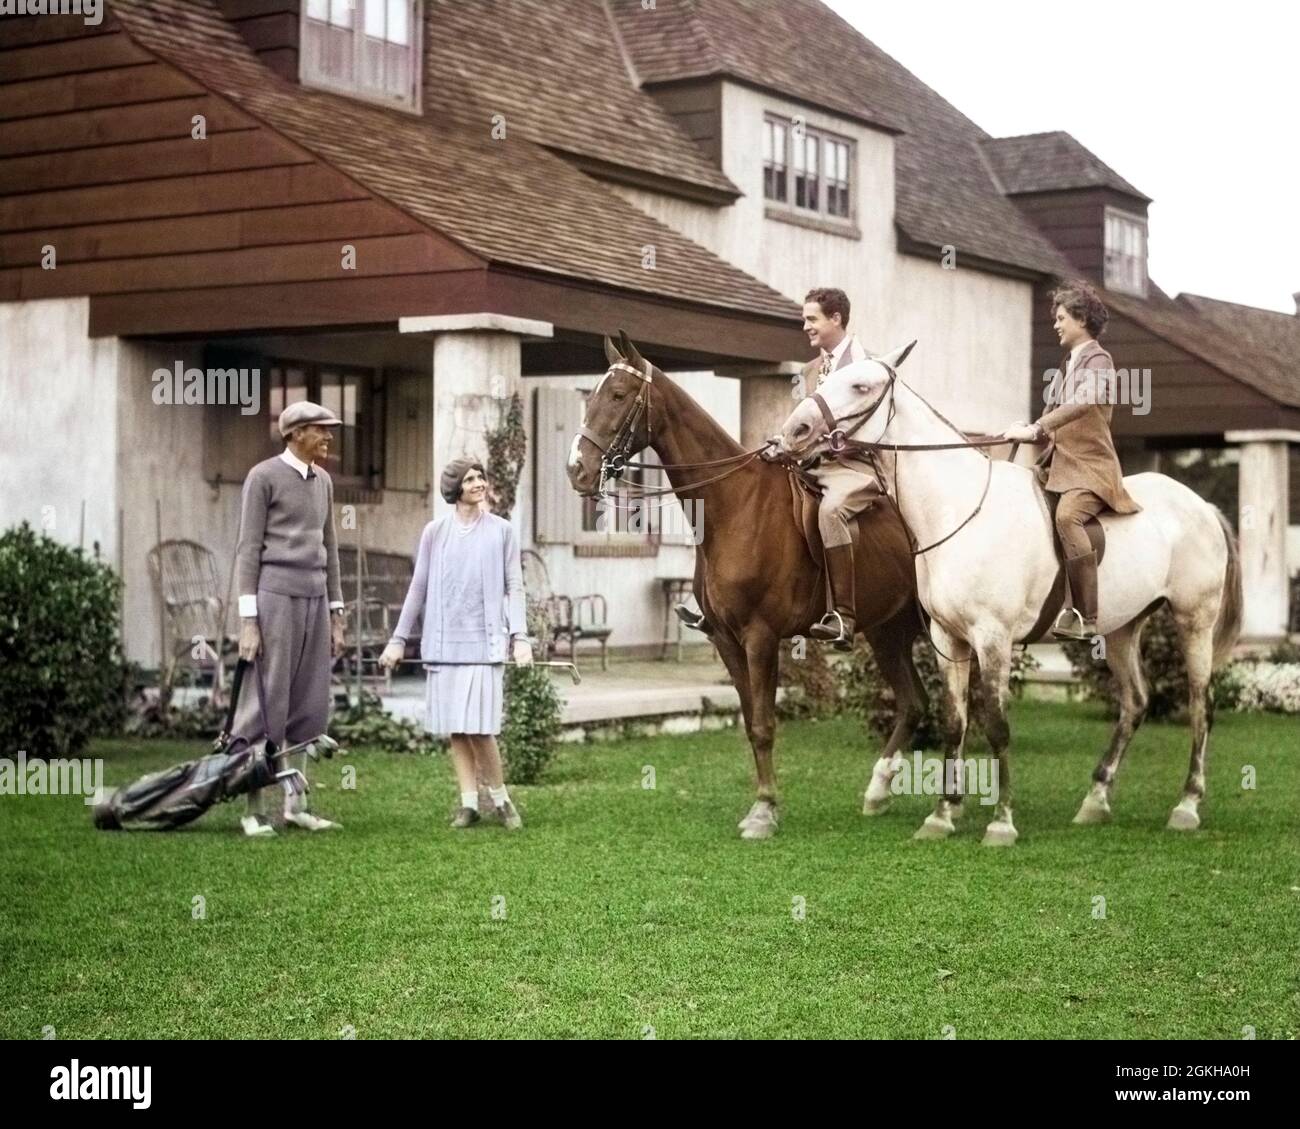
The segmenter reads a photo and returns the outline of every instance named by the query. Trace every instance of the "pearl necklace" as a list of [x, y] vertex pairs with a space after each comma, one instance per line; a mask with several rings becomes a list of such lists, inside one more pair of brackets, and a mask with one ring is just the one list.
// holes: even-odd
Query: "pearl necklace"
[[463, 537], [476, 528], [481, 523], [484, 512], [480, 510], [477, 517], [471, 522], [467, 523], [463, 523], [453, 515], [453, 521], [455, 525], [457, 535]]

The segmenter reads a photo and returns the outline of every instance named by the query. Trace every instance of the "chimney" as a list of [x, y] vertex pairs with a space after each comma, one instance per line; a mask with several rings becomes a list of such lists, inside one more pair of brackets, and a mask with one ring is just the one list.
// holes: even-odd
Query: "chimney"
[[1296, 306], [1295, 316], [1300, 317], [1300, 291], [1298, 291], [1293, 294], [1293, 299]]

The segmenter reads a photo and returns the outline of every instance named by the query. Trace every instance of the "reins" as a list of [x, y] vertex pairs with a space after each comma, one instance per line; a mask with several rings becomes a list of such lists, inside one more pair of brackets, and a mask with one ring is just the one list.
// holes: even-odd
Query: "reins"
[[[652, 382], [652, 373], [620, 361], [610, 366], [606, 374], [619, 370], [633, 373], [641, 382], [636, 398], [607, 447], [602, 445], [599, 438], [584, 425], [577, 432], [593, 444], [602, 454], [600, 493], [607, 502], [610, 498], [603, 487], [608, 480], [634, 489], [638, 492], [629, 496], [632, 501], [681, 494], [722, 480], [760, 456], [767, 447], [766, 443], [757, 448], [720, 459], [694, 463], [669, 464], [644, 462], [630, 459], [628, 453], [642, 414], [646, 417], [647, 445], [653, 441], [653, 428], [648, 390]], [[728, 469], [699, 481], [676, 488], [647, 489], [639, 484], [622, 478], [623, 470], [630, 469], [688, 470], [705, 469], [724, 465]], [[611, 503], [617, 507], [620, 503], [615, 501]]]

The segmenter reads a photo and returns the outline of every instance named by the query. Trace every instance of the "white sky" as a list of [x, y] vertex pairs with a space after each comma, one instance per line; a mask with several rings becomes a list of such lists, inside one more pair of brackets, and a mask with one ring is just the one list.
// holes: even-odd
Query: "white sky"
[[1095, 0], [1091, 3], [927, 0], [824, 0], [862, 33], [994, 137], [1064, 129], [1154, 201], [1149, 208], [1149, 274], [1167, 294], [1186, 292], [1293, 313], [1292, 293], [1300, 290], [1300, 5], [1294, 0], [1187, 0]]

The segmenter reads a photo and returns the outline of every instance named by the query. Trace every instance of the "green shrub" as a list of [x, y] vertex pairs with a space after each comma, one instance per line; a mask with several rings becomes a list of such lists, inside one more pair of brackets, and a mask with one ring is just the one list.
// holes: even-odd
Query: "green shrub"
[[26, 522], [0, 535], [0, 733], [0, 755], [11, 755], [20, 749], [35, 757], [75, 757], [93, 736], [119, 731], [125, 715], [126, 669], [119, 632], [122, 583], [109, 566], [34, 531]]
[[[1141, 641], [1142, 665], [1149, 691], [1147, 719], [1173, 718], [1185, 715], [1188, 695], [1187, 675], [1172, 614], [1165, 603], [1151, 615], [1144, 628]], [[1062, 645], [1075, 673], [1092, 697], [1105, 700], [1111, 717], [1118, 717], [1118, 698], [1114, 679], [1103, 657], [1094, 657], [1095, 644], [1082, 641], [1063, 641]], [[1232, 708], [1235, 702], [1237, 680], [1229, 665], [1215, 672], [1210, 685], [1211, 701], [1218, 707]]]
[[373, 692], [363, 689], [359, 701], [342, 710], [335, 710], [329, 725], [329, 734], [346, 748], [365, 747], [396, 753], [426, 754], [446, 750], [449, 744], [447, 740], [434, 737], [415, 722], [397, 717], [384, 711], [381, 700]]
[[[893, 691], [880, 672], [870, 647], [860, 641], [852, 653], [851, 670], [847, 681], [846, 703], [867, 720], [872, 729], [886, 738], [892, 731], [897, 719], [897, 710]], [[947, 713], [945, 684], [936, 652], [926, 637], [921, 635], [913, 644], [913, 660], [929, 698], [922, 719], [913, 736], [912, 749], [941, 749]], [[971, 658], [969, 679], [968, 738], [972, 730], [980, 727], [984, 696], [980, 685], [978, 661]], [[1040, 664], [1024, 649], [1012, 649], [1009, 691], [1015, 696], [1021, 692], [1028, 673]]]
[[1279, 643], [1266, 655], [1266, 661], [1275, 664], [1291, 664], [1300, 663], [1300, 645], [1287, 640]]
[[787, 692], [777, 701], [776, 712], [780, 720], [793, 720], [834, 715], [842, 709], [840, 698], [843, 691], [839, 674], [829, 659], [826, 645], [814, 639], [804, 639], [801, 646], [790, 640], [782, 640], [779, 648], [778, 686]]
[[505, 781], [511, 784], [532, 784], [538, 781], [552, 758], [561, 726], [562, 703], [549, 674], [548, 668], [535, 666], [527, 667], [507, 666], [505, 674], [505, 701], [500, 743]]
[[[809, 639], [802, 650], [786, 641], [782, 644], [778, 684], [786, 688], [786, 696], [777, 706], [778, 717], [785, 720], [830, 716], [849, 709], [865, 719], [872, 730], [885, 737], [891, 733], [898, 717], [893, 691], [883, 677], [868, 644], [859, 637], [851, 654], [841, 656], [830, 651], [825, 644]], [[944, 683], [935, 651], [924, 635], [914, 642], [913, 659], [928, 696], [927, 708], [914, 735], [912, 748], [941, 748], [946, 706]], [[1028, 672], [1039, 665], [1025, 650], [1013, 650], [1009, 690], [1019, 695]], [[969, 725], [978, 725], [983, 694], [978, 683], [978, 664], [972, 660]]]

